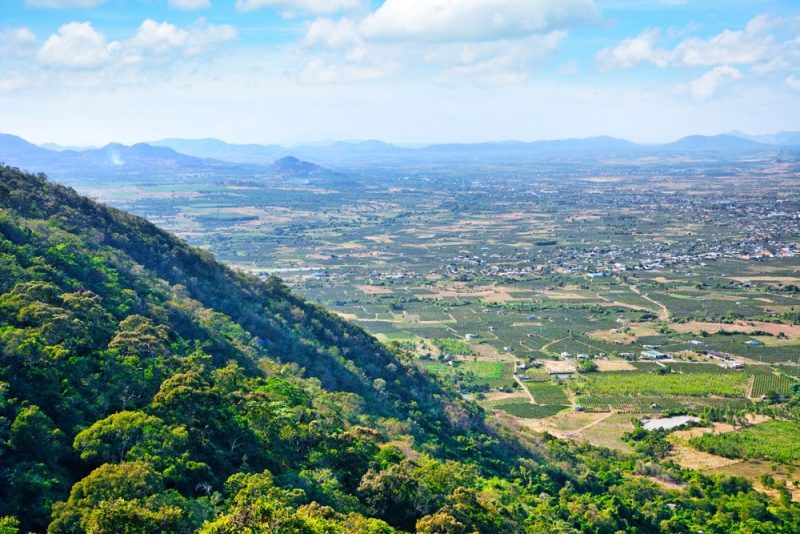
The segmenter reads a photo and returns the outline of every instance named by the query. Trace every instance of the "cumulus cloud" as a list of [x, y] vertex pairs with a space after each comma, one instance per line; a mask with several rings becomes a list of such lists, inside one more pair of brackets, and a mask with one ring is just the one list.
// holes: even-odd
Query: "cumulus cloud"
[[277, 9], [288, 14], [293, 14], [298, 12], [325, 15], [329, 15], [363, 9], [366, 3], [364, 0], [236, 0], [236, 9], [240, 11], [252, 11], [265, 8], [270, 8]]
[[169, 0], [169, 6], [172, 8], [182, 10], [192, 10], [207, 9], [211, 7], [210, 0]]
[[108, 43], [105, 36], [101, 33], [95, 30], [90, 22], [72, 22], [61, 26], [56, 33], [50, 36], [39, 51], [37, 57], [39, 62], [48, 66], [58, 68], [91, 69], [102, 66], [110, 61], [112, 51], [118, 48], [119, 42]]
[[369, 15], [361, 24], [361, 32], [365, 37], [375, 40], [397, 41], [410, 39], [437, 42], [468, 41], [478, 41], [517, 38], [536, 33], [544, 33], [569, 27], [595, 19], [599, 15], [593, 0], [496, 0], [492, 2], [477, 0], [386, 0], [377, 10]]
[[30, 7], [47, 8], [89, 8], [98, 6], [104, 3], [106, 0], [25, 0], [25, 5]]
[[794, 90], [799, 91], [800, 91], [800, 78], [794, 75], [791, 75], [786, 78], [785, 82], [788, 87]]
[[310, 25], [305, 35], [304, 42], [307, 46], [323, 46], [334, 49], [350, 46], [362, 42], [356, 25], [352, 20], [345, 18], [337, 20], [333, 20], [328, 18], [319, 18]]
[[674, 60], [688, 66], [707, 66], [725, 64], [751, 64], [769, 56], [776, 46], [773, 36], [764, 33], [769, 29], [768, 19], [763, 16], [759, 16], [749, 22], [744, 30], [736, 31], [726, 30], [709, 39], [688, 38], [679, 44], [672, 53]]
[[721, 89], [742, 78], [743, 74], [736, 68], [729, 66], [718, 66], [692, 81], [679, 87], [679, 91], [688, 93], [694, 98], [699, 101], [704, 102], [709, 100], [717, 94]]
[[672, 65], [695, 67], [705, 67], [725, 65], [761, 65], [754, 67], [765, 72], [778, 69], [783, 65], [789, 64], [783, 57], [793, 48], [792, 41], [779, 42], [771, 31], [790, 22], [788, 19], [766, 15], [759, 15], [749, 21], [742, 30], [727, 29], [709, 38], [688, 37], [676, 44], [673, 48], [659, 47], [662, 36], [658, 29], [647, 29], [635, 37], [628, 38], [617, 44], [606, 48], [597, 53], [596, 58], [599, 67], [605, 70], [631, 68], [644, 63], [648, 63], [661, 67]]
[[174, 53], [182, 53], [188, 55], [197, 55], [211, 48], [216, 45], [235, 38], [238, 32], [232, 25], [219, 25], [211, 24], [202, 18], [185, 28], [180, 28], [174, 24], [147, 19], [141, 24], [135, 36], [122, 44], [127, 53], [145, 54], [162, 58]]
[[163, 64], [198, 55], [236, 37], [238, 33], [233, 26], [211, 24], [202, 18], [187, 26], [179, 27], [170, 23], [148, 19], [142, 22], [134, 36], [129, 39], [109, 42], [104, 34], [95, 29], [90, 22], [74, 22], [61, 26], [57, 32], [49, 37], [37, 54], [38, 63], [51, 68], [84, 70], [119, 69], [150, 64]]
[[321, 17], [310, 23], [302, 44], [308, 53], [306, 59], [314, 72], [320, 72], [320, 65], [337, 66], [324, 70], [330, 76], [317, 76], [319, 80], [333, 79], [337, 75], [355, 73], [359, 78], [364, 68], [372, 76], [396, 72], [403, 69], [432, 69], [434, 81], [441, 84], [453, 84], [468, 79], [482, 85], [515, 83], [525, 78], [531, 67], [555, 52], [569, 28], [598, 18], [598, 10], [593, 0], [496, 0], [489, 2], [478, 0], [386, 0], [381, 6], [363, 16]]
[[0, 30], [0, 55], [7, 57], [24, 57], [30, 53], [36, 43], [36, 36], [27, 27], [21, 27], [3, 30]]
[[657, 48], [657, 43], [660, 36], [660, 31], [654, 28], [645, 30], [635, 37], [625, 39], [616, 45], [601, 50], [596, 56], [597, 63], [603, 70], [624, 69], [630, 68], [645, 62], [650, 62], [662, 66], [668, 64], [668, 53]]

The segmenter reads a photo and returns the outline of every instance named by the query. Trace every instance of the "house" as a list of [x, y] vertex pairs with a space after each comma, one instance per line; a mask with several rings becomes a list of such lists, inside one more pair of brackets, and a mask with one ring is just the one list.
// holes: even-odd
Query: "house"
[[576, 358], [579, 360], [587, 360], [591, 359], [591, 358], [589, 354], [581, 353], [582, 354], [577, 354]]
[[467, 333], [469, 334], [464, 335], [467, 340], [472, 340], [476, 339], [476, 335]]
[[669, 359], [670, 355], [669, 354], [654, 350], [646, 350], [641, 352], [640, 353], [640, 359], [645, 360], [656, 360]]
[[719, 351], [708, 351], [707, 356], [712, 359], [716, 359], [725, 361], [729, 361], [733, 359], [729, 354]]

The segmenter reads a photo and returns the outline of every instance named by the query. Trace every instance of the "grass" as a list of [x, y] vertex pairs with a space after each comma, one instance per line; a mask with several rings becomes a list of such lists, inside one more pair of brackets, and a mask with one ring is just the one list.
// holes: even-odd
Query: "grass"
[[422, 361], [422, 363], [428, 371], [444, 377], [454, 377], [458, 375], [464, 375], [473, 382], [479, 384], [484, 384], [493, 389], [497, 389], [509, 387], [513, 388], [516, 384], [513, 378], [515, 363], [504, 361], [460, 361], [451, 366], [445, 363]]
[[433, 340], [434, 345], [440, 349], [444, 353], [454, 355], [474, 355], [475, 353], [473, 349], [464, 341], [458, 339], [448, 338], [437, 338]]
[[734, 399], [686, 396], [666, 396], [662, 395], [654, 396], [604, 395], [594, 395], [592, 396], [580, 396], [577, 402], [583, 406], [586, 411], [591, 413], [614, 411], [625, 413], [673, 413], [677, 412], [700, 413], [707, 407], [721, 407], [731, 405], [734, 409], [747, 408], [752, 404], [746, 399]]
[[794, 422], [773, 420], [732, 432], [720, 434], [706, 434], [691, 439], [690, 444], [700, 450], [728, 458], [759, 459], [778, 462], [793, 465], [800, 465], [800, 425]]
[[659, 375], [639, 372], [628, 373], [600, 373], [587, 377], [586, 385], [580, 388], [583, 392], [593, 395], [665, 395], [704, 396], [711, 395], [725, 397], [743, 397], [748, 379], [746, 374], [720, 374], [704, 373]]
[[564, 405], [536, 405], [524, 400], [522, 401], [515, 401], [499, 403], [493, 407], [504, 411], [516, 417], [531, 419], [538, 419], [550, 417], [565, 409]]

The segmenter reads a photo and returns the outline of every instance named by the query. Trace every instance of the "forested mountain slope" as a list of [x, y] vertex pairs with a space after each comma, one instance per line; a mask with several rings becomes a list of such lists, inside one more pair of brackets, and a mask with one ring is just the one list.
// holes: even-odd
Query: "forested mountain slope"
[[[649, 461], [545, 438], [510, 439], [487, 427], [480, 408], [454, 394], [354, 326], [291, 294], [276, 278], [265, 282], [229, 269], [140, 218], [94, 203], [71, 190], [9, 167], [0, 167], [0, 517], [0, 533], [20, 531], [81, 532], [390, 532], [397, 530], [450, 533], [469, 532], [619, 531], [796, 532], [800, 517], [797, 505], [776, 502], [755, 492], [745, 480], [703, 476]], [[668, 475], [676, 489], [666, 489], [649, 478]]]

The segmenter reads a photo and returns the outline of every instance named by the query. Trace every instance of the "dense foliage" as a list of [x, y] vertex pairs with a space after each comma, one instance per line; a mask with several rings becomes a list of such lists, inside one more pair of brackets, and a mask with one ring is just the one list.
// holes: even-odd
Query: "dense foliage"
[[706, 434], [691, 439], [690, 443], [695, 447], [701, 450], [729, 458], [760, 459], [779, 462], [792, 465], [800, 465], [800, 423], [793, 421], [772, 420], [731, 432], [720, 434]]
[[742, 479], [705, 476], [671, 467], [670, 476], [680, 489], [665, 489], [651, 480], [662, 468], [643, 457], [630, 457], [548, 438], [502, 435], [486, 426], [481, 409], [440, 385], [357, 328], [292, 295], [276, 278], [264, 281], [233, 271], [141, 219], [97, 204], [43, 178], [0, 167], [0, 518], [0, 531], [100, 532], [390, 532], [397, 530], [428, 532], [614, 532], [618, 531], [795, 532], [800, 521], [799, 507], [758, 494]]

